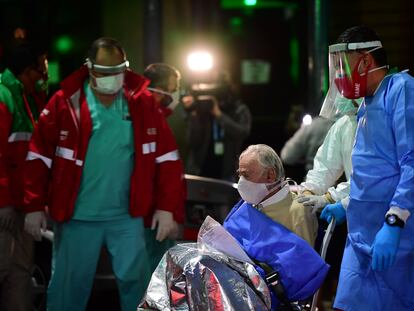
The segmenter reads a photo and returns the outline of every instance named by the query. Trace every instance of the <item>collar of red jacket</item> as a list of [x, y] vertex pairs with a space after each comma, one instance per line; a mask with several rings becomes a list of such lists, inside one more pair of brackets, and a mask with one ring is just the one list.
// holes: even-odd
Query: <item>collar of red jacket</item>
[[[82, 88], [85, 81], [89, 76], [89, 72], [87, 67], [84, 65], [74, 72], [62, 81], [60, 85], [65, 96], [70, 97], [81, 88]], [[150, 81], [142, 76], [135, 73], [131, 70], [127, 70], [125, 73], [124, 89], [128, 97], [132, 96], [136, 97], [137, 96], [146, 89], [150, 82]]]

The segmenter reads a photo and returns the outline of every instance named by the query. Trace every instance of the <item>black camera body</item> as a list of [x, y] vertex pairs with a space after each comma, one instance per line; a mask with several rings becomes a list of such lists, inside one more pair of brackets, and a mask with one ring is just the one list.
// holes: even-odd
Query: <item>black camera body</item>
[[191, 94], [194, 98], [194, 109], [201, 113], [209, 113], [212, 109], [214, 104], [213, 100], [216, 99], [219, 103], [226, 95], [228, 91], [225, 85], [216, 83], [197, 83], [191, 85]]

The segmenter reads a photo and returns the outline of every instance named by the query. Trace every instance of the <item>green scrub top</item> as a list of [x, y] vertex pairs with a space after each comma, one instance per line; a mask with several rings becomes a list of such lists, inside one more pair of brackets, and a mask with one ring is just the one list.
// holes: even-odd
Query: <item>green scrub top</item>
[[[0, 102], [4, 103], [13, 116], [13, 121], [11, 131], [14, 132], [33, 132], [33, 125], [26, 109], [23, 97], [23, 85], [14, 75], [10, 70], [6, 69], [0, 76]], [[26, 96], [29, 107], [34, 120], [38, 120], [40, 113], [33, 97], [31, 96]]]
[[129, 217], [130, 178], [134, 167], [134, 153], [133, 128], [129, 115], [128, 102], [121, 91], [111, 106], [105, 107], [94, 95], [87, 80], [84, 86], [87, 103], [90, 111], [92, 122], [92, 131], [84, 164], [79, 193], [75, 205], [73, 219], [79, 220], [92, 221], [114, 220]]

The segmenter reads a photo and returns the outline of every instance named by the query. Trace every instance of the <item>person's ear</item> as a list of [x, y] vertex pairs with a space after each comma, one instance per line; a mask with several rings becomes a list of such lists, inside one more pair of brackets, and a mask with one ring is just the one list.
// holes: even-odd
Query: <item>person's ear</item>
[[363, 56], [362, 64], [364, 68], [363, 67], [364, 71], [367, 67], [368, 68], [372, 67], [374, 60], [373, 56], [369, 53], [365, 53]]
[[[164, 96], [164, 95], [157, 92], [154, 92], [152, 93], [154, 97], [157, 102], [160, 102], [161, 100]], [[157, 89], [162, 90], [162, 89], [158, 87], [154, 87]]]
[[267, 178], [267, 182], [270, 183], [275, 181], [276, 179], [276, 172], [274, 168], [270, 168], [269, 170], [268, 168]]

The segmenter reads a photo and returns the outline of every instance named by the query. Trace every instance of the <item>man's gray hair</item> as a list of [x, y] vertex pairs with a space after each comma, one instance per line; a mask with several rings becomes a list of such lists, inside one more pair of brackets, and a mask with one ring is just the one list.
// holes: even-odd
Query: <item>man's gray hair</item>
[[260, 165], [264, 168], [274, 168], [276, 172], [276, 179], [285, 178], [284, 168], [282, 162], [280, 158], [274, 150], [274, 149], [267, 145], [263, 144], [257, 144], [255, 145], [250, 145], [241, 153], [240, 158], [247, 154], [253, 153], [257, 155], [257, 159]]

